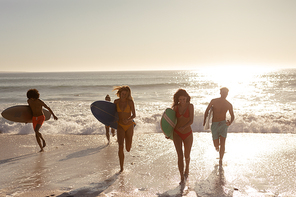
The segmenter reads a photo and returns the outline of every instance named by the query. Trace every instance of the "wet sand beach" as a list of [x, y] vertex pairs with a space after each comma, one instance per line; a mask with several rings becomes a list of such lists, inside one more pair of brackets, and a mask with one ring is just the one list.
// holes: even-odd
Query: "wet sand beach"
[[189, 178], [184, 186], [179, 185], [180, 178], [177, 166], [177, 155], [172, 141], [166, 139], [162, 133], [134, 134], [133, 146], [130, 153], [125, 152], [124, 172], [119, 173], [119, 162], [117, 154], [117, 147], [116, 138], [112, 138], [112, 143], [108, 145], [104, 135], [44, 135], [47, 145], [44, 152], [40, 154], [34, 135], [18, 135], [0, 134], [0, 175], [0, 196], [16, 196], [29, 197], [33, 196], [44, 197], [49, 196], [64, 197], [75, 196], [73, 197], [84, 196], [92, 197], [99, 196], [157, 196], [161, 197], [170, 196], [282, 196], [296, 196], [296, 169], [296, 134], [267, 134], [229, 133], [226, 142], [226, 150], [223, 165], [218, 165], [218, 154], [212, 144], [211, 133], [195, 133], [191, 156], [191, 161]]

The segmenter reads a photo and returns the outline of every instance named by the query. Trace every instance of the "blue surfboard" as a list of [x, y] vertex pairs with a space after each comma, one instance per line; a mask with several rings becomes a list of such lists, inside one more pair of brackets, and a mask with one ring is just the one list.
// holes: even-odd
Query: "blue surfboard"
[[116, 109], [116, 105], [114, 103], [107, 101], [103, 101], [97, 101], [93, 102], [90, 106], [92, 112], [96, 119], [100, 121], [102, 123], [107, 126], [109, 126], [115, 129], [117, 129], [118, 124], [117, 122], [119, 118], [118, 119], [118, 114]]

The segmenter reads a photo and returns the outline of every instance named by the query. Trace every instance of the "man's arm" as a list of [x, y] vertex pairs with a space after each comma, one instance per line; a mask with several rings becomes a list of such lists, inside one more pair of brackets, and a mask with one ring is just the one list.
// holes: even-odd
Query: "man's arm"
[[229, 112], [231, 116], [231, 120], [229, 121], [228, 119], [227, 124], [229, 127], [231, 125], [235, 118], [233, 110], [233, 106], [230, 104]]
[[53, 115], [54, 119], [54, 120], [58, 120], [58, 119], [50, 108], [50, 107], [47, 106], [44, 102], [40, 100], [42, 102], [42, 106], [45, 108]]

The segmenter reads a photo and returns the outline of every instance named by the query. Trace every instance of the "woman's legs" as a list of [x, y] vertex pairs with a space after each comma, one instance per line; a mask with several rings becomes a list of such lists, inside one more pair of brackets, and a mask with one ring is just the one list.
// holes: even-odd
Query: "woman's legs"
[[178, 158], [178, 168], [180, 173], [181, 181], [180, 183], [183, 183], [184, 181], [184, 168], [183, 155], [182, 144], [182, 140], [180, 136], [174, 132], [173, 135], [173, 139], [174, 143]]
[[120, 164], [120, 172], [124, 171], [123, 170], [124, 160], [124, 142], [125, 140], [126, 147], [126, 151], [129, 152], [131, 148], [132, 144], [133, 130], [133, 125], [131, 125], [128, 129], [127, 131], [123, 131], [125, 130], [120, 126], [118, 126], [117, 131], [117, 136], [119, 148], [118, 153]]
[[129, 152], [130, 152], [130, 150], [132, 146], [132, 142], [133, 134], [134, 126], [132, 125], [127, 129], [129, 130], [125, 131], [125, 139], [126, 151]]
[[185, 172], [185, 178], [187, 178], [189, 173], [190, 156], [190, 155], [193, 142], [193, 137], [192, 133], [183, 141], [184, 143], [184, 149], [185, 161], [186, 165]]
[[120, 172], [124, 171], [123, 170], [124, 158], [124, 150], [123, 152], [124, 144], [125, 132], [122, 127], [118, 126], [117, 131], [118, 146], [119, 145], [118, 153], [120, 165]]
[[[177, 134], [174, 131], [173, 137], [174, 143], [178, 157], [178, 166], [181, 178], [181, 182], [179, 183], [183, 183], [184, 182], [184, 178], [188, 176], [189, 172], [190, 157], [191, 149], [193, 141], [193, 135], [191, 134], [184, 140]], [[184, 174], [184, 161], [183, 159], [185, 155], [185, 161], [186, 165], [185, 172]], [[182, 143], [184, 143], [184, 156], [183, 154]]]

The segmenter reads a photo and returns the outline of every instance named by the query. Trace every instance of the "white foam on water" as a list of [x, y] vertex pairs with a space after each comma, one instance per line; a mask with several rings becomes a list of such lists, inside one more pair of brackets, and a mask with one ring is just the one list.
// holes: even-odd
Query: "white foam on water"
[[[165, 109], [171, 107], [174, 93], [180, 88], [185, 88], [191, 97], [191, 101], [194, 105], [195, 113], [192, 129], [195, 132], [203, 131], [203, 113], [211, 99], [219, 97], [219, 88], [226, 86], [230, 89], [227, 99], [233, 104], [234, 112], [236, 117], [235, 121], [229, 128], [229, 132], [296, 133], [295, 129], [296, 121], [295, 117], [296, 103], [294, 98], [296, 74], [296, 70], [282, 71], [262, 73], [245, 77], [236, 76], [233, 80], [221, 78], [220, 73], [196, 71], [121, 72], [73, 73], [11, 73], [1, 74], [0, 83], [0, 112], [13, 105], [26, 104], [26, 91], [33, 87], [38, 89], [41, 95], [41, 99], [47, 103], [58, 117], [59, 121], [50, 120], [45, 122], [40, 131], [49, 134], [75, 134], [79, 135], [98, 134], [105, 134], [104, 125], [97, 121], [90, 111], [90, 104], [95, 101], [104, 99], [107, 93], [111, 96], [112, 101], [118, 97], [112, 90], [114, 85], [127, 85], [131, 87], [137, 113], [135, 132], [146, 133], [161, 132], [160, 125], [160, 119]], [[21, 123], [13, 123], [0, 117], [0, 133], [25, 134], [33, 133], [32, 127]]]

